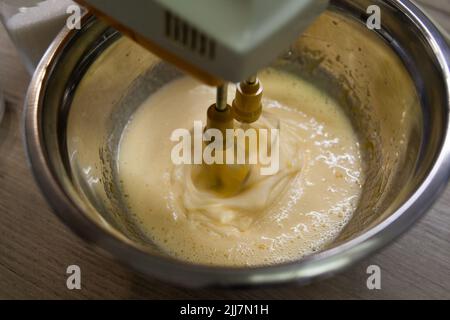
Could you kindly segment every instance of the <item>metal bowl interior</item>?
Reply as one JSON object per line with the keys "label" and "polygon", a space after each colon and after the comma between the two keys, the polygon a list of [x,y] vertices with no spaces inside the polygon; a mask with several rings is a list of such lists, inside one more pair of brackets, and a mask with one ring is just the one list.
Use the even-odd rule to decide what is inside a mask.
{"label": "metal bowl interior", "polygon": [[449,48],[433,24],[409,1],[386,1],[378,3],[382,11],[382,29],[370,31],[365,25],[368,0],[336,1],[292,47],[272,66],[307,79],[331,93],[348,114],[359,136],[364,154],[366,180],[359,205],[352,219],[338,238],[323,251],[300,260],[278,265],[249,268],[211,267],[184,263],[165,255],[134,224],[120,191],[115,159],[121,134],[130,117],[143,101],[160,87],[183,74],[95,18],[86,16],[81,30],[66,32],[60,35],[39,66],[29,90],[26,117],[26,139],[30,161],[41,189],[62,219],[81,236],[144,273],[183,285],[193,286],[222,285],[226,286],[284,282],[294,280],[304,283],[316,278],[329,275],[370,254],[399,235],[423,214],[447,182],[450,168],[448,124],[449,96]]}

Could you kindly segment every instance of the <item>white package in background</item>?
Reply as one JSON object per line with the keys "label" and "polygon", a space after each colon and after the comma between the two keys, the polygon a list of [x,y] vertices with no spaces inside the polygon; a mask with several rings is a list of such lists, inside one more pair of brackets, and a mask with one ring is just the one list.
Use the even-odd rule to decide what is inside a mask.
{"label": "white package in background", "polygon": [[3,16],[4,23],[12,40],[19,51],[24,61],[29,72],[33,73],[37,65],[45,52],[53,40],[65,25],[68,15],[67,10],[70,6],[76,4],[70,0],[13,0],[0,0],[0,4],[7,9],[1,9],[10,11],[7,17]]}

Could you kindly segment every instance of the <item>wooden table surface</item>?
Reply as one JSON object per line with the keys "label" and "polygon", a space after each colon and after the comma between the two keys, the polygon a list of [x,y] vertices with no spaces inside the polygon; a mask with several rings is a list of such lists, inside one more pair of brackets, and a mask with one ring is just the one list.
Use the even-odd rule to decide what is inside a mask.
{"label": "wooden table surface", "polygon": [[[36,186],[26,162],[20,128],[21,108],[29,78],[4,30],[0,28],[0,85],[8,101],[5,119],[0,125],[0,298],[48,298],[53,299],[108,298],[185,299],[191,298],[246,299],[346,299],[359,298],[370,299],[381,298],[418,299],[425,298],[450,299],[450,187],[424,218],[407,233],[380,253],[358,264],[352,268],[332,278],[304,287],[292,285],[273,288],[242,290],[189,290],[146,279],[111,259],[94,252],[62,224],[50,210]],[[422,0],[424,6],[446,29],[450,31],[450,0]],[[66,267],[73,264],[80,265],[82,273],[82,290],[69,291],[66,286]],[[382,274],[382,290],[371,291],[366,288],[366,267],[374,264],[380,266]]]}

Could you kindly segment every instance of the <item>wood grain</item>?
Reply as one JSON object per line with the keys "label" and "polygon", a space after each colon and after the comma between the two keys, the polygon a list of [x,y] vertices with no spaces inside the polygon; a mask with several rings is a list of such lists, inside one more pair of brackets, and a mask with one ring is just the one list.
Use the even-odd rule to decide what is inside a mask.
{"label": "wood grain", "polygon": [[[111,299],[126,298],[165,299],[203,298],[210,299],[359,299],[393,298],[402,299],[450,299],[450,187],[424,218],[400,239],[380,253],[360,263],[351,269],[332,278],[304,287],[294,285],[272,288],[245,290],[190,290],[167,285],[158,281],[145,279],[107,257],[94,252],[68,230],[55,216],[44,201],[33,180],[25,158],[21,137],[21,107],[29,78],[21,64],[16,51],[9,41],[3,29],[0,29],[0,85],[8,100],[6,117],[0,127],[0,298],[65,299]],[[450,4],[449,0],[435,1],[420,0],[420,4],[450,31]],[[66,267],[76,263],[82,268],[83,290],[69,291],[66,287]],[[366,287],[366,267],[372,264],[380,265],[382,272],[382,291],[369,291]]]}

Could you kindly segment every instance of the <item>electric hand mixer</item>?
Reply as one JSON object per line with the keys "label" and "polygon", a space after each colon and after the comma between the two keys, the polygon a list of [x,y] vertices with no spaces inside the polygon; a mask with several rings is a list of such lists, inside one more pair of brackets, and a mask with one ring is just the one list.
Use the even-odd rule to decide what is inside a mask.
{"label": "electric hand mixer", "polygon": [[[177,66],[207,84],[217,87],[216,103],[209,107],[207,114],[207,128],[214,128],[223,131],[234,127],[234,119],[246,125],[258,120],[262,112],[262,100],[263,88],[257,77],[257,72],[271,63],[299,36],[328,5],[328,0],[188,0],[76,0],[95,14],[163,59]],[[238,83],[235,98],[231,107],[227,102],[227,82]],[[221,168],[218,175],[230,179],[229,168]]]}
{"label": "electric hand mixer", "polygon": [[[256,82],[255,76],[259,70],[267,66],[301,34],[326,7],[329,0],[190,0],[79,0],[77,1],[124,33],[167,61],[172,63],[208,84],[217,86],[223,90],[225,82],[242,82],[251,84]],[[219,93],[218,108],[223,109],[223,94]]]}

